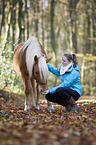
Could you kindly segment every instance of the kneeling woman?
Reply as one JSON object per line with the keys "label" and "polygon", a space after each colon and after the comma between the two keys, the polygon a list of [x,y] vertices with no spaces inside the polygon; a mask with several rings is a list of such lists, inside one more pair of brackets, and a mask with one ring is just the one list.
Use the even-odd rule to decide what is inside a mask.
{"label": "kneeling woman", "polygon": [[79,110],[79,108],[76,103],[76,102],[80,97],[82,93],[82,87],[80,81],[79,67],[77,63],[77,58],[75,54],[65,53],[62,57],[62,64],[59,69],[54,67],[49,63],[47,63],[48,68],[50,72],[51,72],[55,75],[60,76],[60,78],[62,82],[61,84],[55,87],[49,88],[49,89],[44,91],[44,92],[41,93],[45,95],[46,95],[46,99],[49,101],[60,104],[60,105],[65,106],[67,111],[75,111]]}

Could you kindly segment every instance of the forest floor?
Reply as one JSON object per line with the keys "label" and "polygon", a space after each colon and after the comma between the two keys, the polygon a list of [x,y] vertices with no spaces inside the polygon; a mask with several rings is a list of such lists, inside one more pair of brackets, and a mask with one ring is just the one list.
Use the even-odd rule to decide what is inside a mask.
{"label": "forest floor", "polygon": [[0,90],[0,145],[96,145],[96,100],[88,99],[88,97],[81,97],[81,99],[76,103],[78,103],[80,107],[80,111],[76,113],[74,112],[69,112],[65,113],[64,110],[65,108],[59,105],[53,104],[55,111],[53,112],[49,112],[46,105],[46,100],[41,99],[41,103],[40,110],[38,111],[33,108],[28,112],[26,112],[22,109],[24,109],[24,95],[23,97],[18,95],[6,92],[7,91]]}

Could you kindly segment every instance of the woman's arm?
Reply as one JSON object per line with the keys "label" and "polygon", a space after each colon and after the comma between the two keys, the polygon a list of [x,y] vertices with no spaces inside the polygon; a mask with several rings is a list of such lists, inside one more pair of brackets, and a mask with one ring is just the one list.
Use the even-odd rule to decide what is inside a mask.
{"label": "woman's arm", "polygon": [[60,68],[56,68],[49,63],[47,63],[48,69],[48,70],[54,74],[55,75],[60,76]]}
{"label": "woman's arm", "polygon": [[55,87],[50,88],[48,89],[50,93],[50,94],[56,92],[56,89],[62,87],[68,87],[72,85],[75,80],[79,77],[79,73],[71,73],[65,78],[67,79],[63,79],[65,80],[59,85]]}

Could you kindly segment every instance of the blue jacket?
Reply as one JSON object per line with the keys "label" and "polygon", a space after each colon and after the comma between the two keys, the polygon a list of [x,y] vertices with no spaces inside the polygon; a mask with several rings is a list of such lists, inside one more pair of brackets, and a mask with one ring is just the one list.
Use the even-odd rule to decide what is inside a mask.
{"label": "blue jacket", "polygon": [[82,93],[82,87],[80,81],[79,67],[77,64],[75,68],[74,68],[72,63],[72,66],[64,73],[66,74],[60,75],[60,71],[61,67],[60,68],[56,68],[49,63],[47,63],[48,68],[50,72],[51,72],[55,75],[60,76],[61,82],[62,80],[62,83],[55,87],[49,88],[48,91],[49,89],[51,95],[51,93],[55,93],[57,88],[62,87],[67,87],[74,90],[78,92],[81,97]]}

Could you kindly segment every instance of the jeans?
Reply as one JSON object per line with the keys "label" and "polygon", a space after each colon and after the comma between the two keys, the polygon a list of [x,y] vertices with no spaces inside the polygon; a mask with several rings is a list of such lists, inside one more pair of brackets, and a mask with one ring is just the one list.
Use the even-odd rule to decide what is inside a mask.
{"label": "jeans", "polygon": [[73,97],[76,102],[78,100],[80,96],[79,93],[69,88],[65,87],[61,87],[57,89],[55,93],[51,94],[50,93],[46,95],[46,98],[48,101],[60,104],[61,101],[65,101],[65,102],[70,100],[71,97]]}

